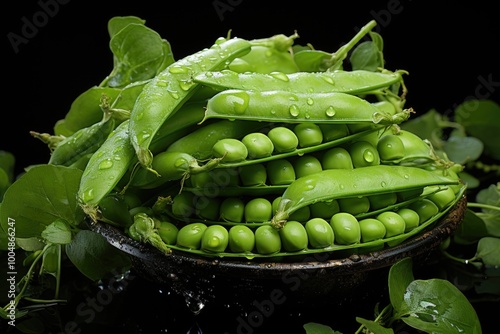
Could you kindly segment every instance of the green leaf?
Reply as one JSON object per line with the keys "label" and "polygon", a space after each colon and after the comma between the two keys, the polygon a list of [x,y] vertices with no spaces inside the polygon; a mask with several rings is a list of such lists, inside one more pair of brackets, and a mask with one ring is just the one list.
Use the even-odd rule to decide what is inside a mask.
{"label": "green leaf", "polygon": [[372,41],[366,41],[361,43],[353,50],[349,60],[352,66],[352,70],[364,70],[376,72],[380,68],[384,66],[380,51],[378,48],[377,44]]}
{"label": "green leaf", "polygon": [[479,240],[475,257],[481,259],[485,266],[492,266],[490,267],[500,266],[500,238],[490,237],[484,237]]}
{"label": "green leaf", "polygon": [[133,23],[134,24],[142,24],[144,25],[146,21],[138,17],[134,16],[116,16],[111,18],[108,22],[108,31],[110,38],[112,38],[119,32],[128,25]]}
{"label": "green leaf", "polygon": [[40,236],[47,226],[59,218],[74,226],[78,225],[83,219],[83,212],[78,204],[76,195],[78,191],[82,170],[54,165],[39,165],[31,168],[14,182],[6,192],[0,213],[2,227],[5,231],[10,221],[14,223],[16,230],[16,238],[27,238]]}
{"label": "green leaf", "polygon": [[295,62],[301,71],[308,72],[323,72],[327,70],[331,65],[331,54],[324,51],[316,50],[303,50],[295,53],[293,57]]}
{"label": "green leaf", "polygon": [[428,280],[415,280],[408,286],[402,307],[406,310],[407,317],[401,318],[405,323],[412,327],[427,333],[459,333],[478,334],[482,333],[480,323],[475,310],[467,299],[460,290],[449,281],[441,279],[430,279]]}
{"label": "green leaf", "polygon": [[414,279],[412,268],[412,262],[413,262],[411,258],[405,258],[392,265],[389,271],[388,282],[390,302],[396,314],[400,313],[401,306],[403,303],[404,295],[407,287]]}
{"label": "green leaf", "polygon": [[113,36],[110,42],[110,48],[114,56],[114,67],[112,73],[109,75],[107,85],[110,87],[123,87],[132,82],[145,80],[153,78],[157,73],[157,68],[163,63],[164,57],[164,43],[161,37],[158,33],[142,24],[135,24],[133,23],[126,26]]}
{"label": "green leaf", "polygon": [[485,223],[475,212],[470,209],[467,209],[462,222],[458,225],[457,229],[454,234],[454,241],[458,244],[462,244],[466,245],[475,243],[481,238],[489,235],[486,228]]}
{"label": "green leaf", "polygon": [[463,126],[467,134],[476,138],[483,142],[484,146],[484,153],[497,160],[500,160],[500,140],[498,140],[498,135],[500,132],[500,105],[496,102],[492,100],[467,100],[455,108],[454,115],[455,121]]}
{"label": "green leaf", "polygon": [[15,176],[14,174],[15,162],[15,155],[10,152],[2,150],[0,150],[0,169],[2,169],[6,174],[10,183],[11,182],[13,181]]}
{"label": "green leaf", "polygon": [[478,139],[474,137],[458,135],[454,131],[454,135],[451,135],[448,140],[443,143],[443,149],[447,155],[450,160],[458,164],[464,165],[468,162],[477,160],[481,155],[483,151],[484,146],[482,142]]}
{"label": "green leaf", "polygon": [[478,178],[477,178],[473,175],[469,173],[463,171],[458,173],[459,178],[466,184],[468,189],[472,189],[477,188],[480,186],[480,182]]}
{"label": "green leaf", "polygon": [[303,327],[306,331],[306,334],[341,334],[340,332],[334,331],[331,327],[317,323],[311,322],[304,324]]}
{"label": "green leaf", "polygon": [[72,233],[70,228],[66,222],[61,219],[56,219],[54,222],[47,226],[41,234],[42,238],[45,239],[48,243],[59,244],[67,244],[71,242],[72,238]]}
{"label": "green leaf", "polygon": [[391,328],[387,328],[374,321],[370,320],[368,320],[358,317],[356,317],[356,321],[361,324],[368,329],[371,333],[384,334],[393,334],[394,332],[395,331]]}
{"label": "green leaf", "polygon": [[102,120],[103,116],[103,112],[100,106],[102,95],[107,95],[112,102],[120,93],[122,90],[114,88],[93,86],[82,93],[73,101],[67,114],[65,115],[64,122],[59,121],[54,128],[55,135],[60,135],[69,136],[80,129],[90,126]]}
{"label": "green leaf", "polygon": [[67,244],[65,249],[67,255],[70,260],[85,276],[94,281],[104,278],[109,275],[123,272],[130,267],[130,257],[109,244],[103,236],[94,232],[87,230],[80,230],[75,236],[71,243]]}
{"label": "green leaf", "polygon": [[22,249],[26,251],[33,251],[40,250],[44,248],[45,244],[40,238],[38,235],[37,237],[25,238],[16,238],[16,244]]}

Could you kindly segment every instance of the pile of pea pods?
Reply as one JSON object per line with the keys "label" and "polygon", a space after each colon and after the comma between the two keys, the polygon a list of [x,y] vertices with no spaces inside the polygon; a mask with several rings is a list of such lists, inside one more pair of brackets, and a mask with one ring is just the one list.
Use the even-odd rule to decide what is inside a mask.
{"label": "pile of pea pods", "polygon": [[[292,256],[321,252],[361,252],[392,247],[422,232],[446,214],[462,198],[465,188],[457,174],[462,167],[436,153],[428,141],[399,127],[416,112],[405,106],[407,90],[404,84],[405,70],[372,69],[349,69],[343,65],[347,52],[361,40],[355,38],[336,53],[330,54],[310,48],[292,49],[295,38],[278,35],[265,39],[220,38],[212,46],[173,62],[143,87],[128,118],[119,121],[104,119],[93,126],[109,133],[102,142],[84,148],[89,158],[82,167],[83,171],[78,197],[81,207],[92,220],[116,225],[133,239],[150,244],[166,254],[176,251],[204,256],[251,259]],[[64,149],[61,144],[53,153],[51,163],[59,164],[57,152]]]}

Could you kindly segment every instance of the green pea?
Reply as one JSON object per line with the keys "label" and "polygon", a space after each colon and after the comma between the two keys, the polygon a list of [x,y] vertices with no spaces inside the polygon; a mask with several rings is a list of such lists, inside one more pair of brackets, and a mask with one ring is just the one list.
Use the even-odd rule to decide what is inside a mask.
{"label": "green pea", "polygon": [[295,173],[297,178],[307,175],[319,172],[323,169],[319,159],[312,155],[304,155],[299,157],[294,161],[293,166]]}
{"label": "green pea", "polygon": [[135,217],[136,215],[140,213],[145,214],[149,216],[153,216],[154,214],[154,212],[152,208],[148,206],[136,206],[138,207],[134,207],[129,210],[129,213],[131,217]]}
{"label": "green pea", "polygon": [[220,211],[221,199],[217,197],[197,196],[195,202],[195,212],[198,217],[209,220],[214,221],[218,220]]}
{"label": "green pea", "polygon": [[386,228],[384,224],[380,220],[373,218],[366,218],[359,221],[360,230],[361,234],[361,242],[367,242],[382,239],[386,234]]}
{"label": "green pea", "polygon": [[424,198],[418,200],[414,202],[409,205],[409,208],[415,211],[416,211],[420,218],[419,223],[419,225],[426,221],[435,215],[439,212],[439,209],[437,205],[429,199]]}
{"label": "green pea", "polygon": [[194,194],[186,191],[183,191],[173,197],[173,200],[171,210],[173,215],[177,217],[184,218],[188,218],[192,216],[195,212],[195,203],[196,199]]}
{"label": "green pea", "polygon": [[341,212],[346,212],[355,215],[368,212],[370,209],[370,202],[367,196],[361,196],[359,197],[353,197],[341,198],[337,199]]}
{"label": "green pea", "polygon": [[238,223],[243,221],[245,206],[245,204],[242,199],[234,197],[228,197],[223,200],[220,206],[220,217],[223,221],[236,222]]}
{"label": "green pea", "polygon": [[296,178],[295,171],[292,164],[289,160],[285,159],[279,159],[273,160],[268,162],[266,167],[267,175],[271,185],[287,185],[292,183]]}
{"label": "green pea", "polygon": [[212,152],[213,156],[217,158],[221,158],[221,162],[237,162],[242,161],[246,159],[249,153],[247,147],[244,143],[239,140],[232,138],[224,138],[217,141],[213,147]]}
{"label": "green pea", "polygon": [[351,156],[348,151],[344,148],[340,147],[335,147],[326,151],[323,155],[321,159],[321,164],[324,169],[352,169],[354,168]]}
{"label": "green pea", "polygon": [[354,168],[369,166],[380,165],[380,159],[379,154],[376,148],[370,143],[367,141],[361,140],[353,143],[349,146],[348,150],[351,156],[353,163]]}
{"label": "green pea", "polygon": [[289,220],[279,231],[279,232],[284,250],[290,252],[294,252],[302,250],[306,248],[308,244],[308,235],[306,230],[303,224],[297,221]]}
{"label": "green pea", "polygon": [[386,233],[385,237],[390,237],[402,234],[404,233],[406,226],[405,220],[400,215],[395,212],[391,211],[386,211],[379,214],[376,218],[383,223],[386,229]]}
{"label": "green pea", "polygon": [[274,145],[270,138],[266,135],[262,133],[258,132],[248,134],[242,138],[241,142],[245,145],[248,151],[248,159],[256,159],[271,156],[274,150]]}
{"label": "green pea", "polygon": [[255,235],[253,231],[248,227],[244,225],[235,225],[230,228],[229,233],[229,247],[232,252],[237,253],[243,253],[252,252],[255,246]]}
{"label": "green pea", "polygon": [[198,222],[194,223],[191,223],[184,226],[179,229],[177,236],[177,244],[178,246],[190,249],[200,249],[202,237],[208,226],[203,223]]}
{"label": "green pea", "polygon": [[289,152],[294,150],[299,146],[299,141],[297,135],[290,129],[286,127],[282,126],[278,126],[271,129],[267,134],[268,137],[272,142],[274,146],[274,152],[279,153]]}
{"label": "green pea", "polygon": [[377,149],[379,153],[381,160],[386,161],[401,159],[405,156],[405,148],[403,143],[398,135],[388,134],[379,139],[377,145]]}
{"label": "green pea", "polygon": [[328,124],[321,123],[319,126],[323,135],[323,140],[326,141],[330,141],[338,139],[343,138],[349,135],[349,130],[346,124],[338,123]]}
{"label": "green pea", "polygon": [[341,211],[337,200],[333,199],[334,200],[316,202],[316,203],[309,205],[311,216],[320,218],[327,219],[329,220],[333,215]]}
{"label": "green pea", "polygon": [[265,185],[267,180],[267,175],[266,166],[263,164],[254,164],[242,166],[238,168],[238,172],[241,182],[242,186],[248,186]]}
{"label": "green pea", "polygon": [[[453,189],[454,188],[448,187],[441,190],[428,196],[427,198],[436,204],[439,209],[440,210],[441,210],[447,206],[455,200],[455,193]],[[437,187],[439,186],[434,186]]]}
{"label": "green pea", "polygon": [[270,220],[272,216],[272,203],[268,199],[264,198],[256,197],[258,198],[253,198],[246,203],[244,213],[246,223],[247,222],[265,222]]}
{"label": "green pea", "polygon": [[330,224],[333,230],[335,236],[335,240],[337,244],[344,245],[359,243],[361,238],[361,233],[359,223],[355,216],[349,213],[345,212],[339,212],[331,217]]}
{"label": "green pea", "polygon": [[308,237],[309,244],[311,247],[316,249],[330,247],[334,242],[334,234],[333,230],[331,226],[325,219],[321,218],[312,218],[306,222],[305,227]]}
{"label": "green pea", "polygon": [[167,244],[171,245],[175,245],[177,240],[178,231],[179,231],[178,227],[172,223],[167,221],[160,221],[159,226],[158,228],[157,226],[158,233],[163,241]]}
{"label": "green pea", "polygon": [[276,253],[280,251],[282,246],[281,241],[280,235],[277,229],[274,228],[270,225],[262,225],[257,228],[255,232],[255,247],[258,253],[266,255],[268,254],[272,254]]}
{"label": "green pea", "polygon": [[410,231],[417,227],[419,224],[420,218],[417,212],[409,208],[402,208],[396,211],[405,221],[405,233]]}
{"label": "green pea", "polygon": [[297,135],[300,147],[309,147],[321,144],[323,141],[323,134],[320,127],[314,123],[304,122],[298,124],[293,128],[293,132]]}
{"label": "green pea", "polygon": [[208,171],[212,186],[225,187],[237,186],[240,185],[240,179],[239,174],[237,168],[219,168]]}
{"label": "green pea", "polygon": [[394,191],[390,193],[382,194],[376,194],[368,196],[367,197],[370,203],[370,209],[372,210],[376,210],[388,207],[388,206],[393,205],[397,202],[397,195]]}
{"label": "green pea", "polygon": [[291,214],[289,218],[289,220],[293,220],[303,222],[305,222],[311,217],[310,208],[309,206],[304,206]]}
{"label": "green pea", "polygon": [[224,226],[220,225],[209,225],[205,230],[202,237],[201,242],[201,248],[203,251],[217,253],[221,253],[225,251],[227,247],[229,242],[229,238],[228,231]]}

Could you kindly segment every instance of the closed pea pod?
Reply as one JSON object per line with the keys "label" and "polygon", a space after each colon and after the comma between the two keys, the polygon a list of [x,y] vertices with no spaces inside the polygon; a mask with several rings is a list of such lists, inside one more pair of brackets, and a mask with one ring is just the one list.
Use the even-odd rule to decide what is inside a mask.
{"label": "closed pea pod", "polygon": [[362,70],[346,71],[340,70],[317,73],[310,72],[280,73],[240,73],[230,70],[208,71],[200,73],[194,77],[194,81],[221,90],[231,89],[252,90],[267,90],[266,86],[274,89],[292,92],[340,92],[354,94],[358,94],[372,91],[387,87],[402,80],[401,72],[377,72]]}
{"label": "closed pea pod", "polygon": [[96,207],[105,196],[112,192],[132,164],[136,162],[134,150],[129,140],[128,131],[128,121],[124,121],[115,129],[105,141],[90,158],[85,168],[81,178],[77,196],[85,212],[92,217],[96,217],[95,212]]}
{"label": "closed pea pod", "polygon": [[327,93],[291,93],[284,91],[266,91],[262,92],[238,90],[227,90],[216,94],[208,100],[205,119],[218,118],[255,121],[299,123],[310,122],[318,124],[325,123],[339,123],[398,124],[409,118],[409,112],[404,110],[396,115],[385,115],[376,107],[366,100],[351,94],[333,92]]}
{"label": "closed pea pod", "polygon": [[218,70],[226,66],[227,62],[250,51],[251,44],[245,40],[237,38],[226,40],[219,40],[211,47],[190,55],[173,63],[151,80],[143,89],[137,99],[131,112],[129,126],[131,142],[134,148],[139,161],[146,169],[152,169],[152,154],[149,147],[156,133],[163,123],[182,106],[200,85],[192,80],[192,76],[207,70]]}

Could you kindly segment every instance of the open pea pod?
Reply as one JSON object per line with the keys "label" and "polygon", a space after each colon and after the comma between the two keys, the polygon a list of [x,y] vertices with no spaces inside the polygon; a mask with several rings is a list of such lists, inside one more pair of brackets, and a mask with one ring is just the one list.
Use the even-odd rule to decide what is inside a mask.
{"label": "open pea pod", "polygon": [[221,118],[235,120],[248,120],[272,122],[286,122],[290,123],[311,122],[319,124],[336,123],[353,124],[364,123],[387,124],[398,124],[408,119],[410,115],[410,110],[394,110],[394,114],[388,113],[366,100],[357,96],[341,92],[313,93],[293,93],[281,90],[263,91],[256,91],[231,89],[220,92],[209,99],[204,120],[214,118]]}
{"label": "open pea pod", "polygon": [[283,227],[291,214],[303,207],[316,203],[340,198],[372,195],[388,193],[421,188],[434,185],[456,185],[461,183],[457,178],[447,177],[418,167],[400,166],[378,165],[351,169],[326,170],[300,178],[291,183],[285,191],[275,214],[272,219],[271,224],[277,228]]}

